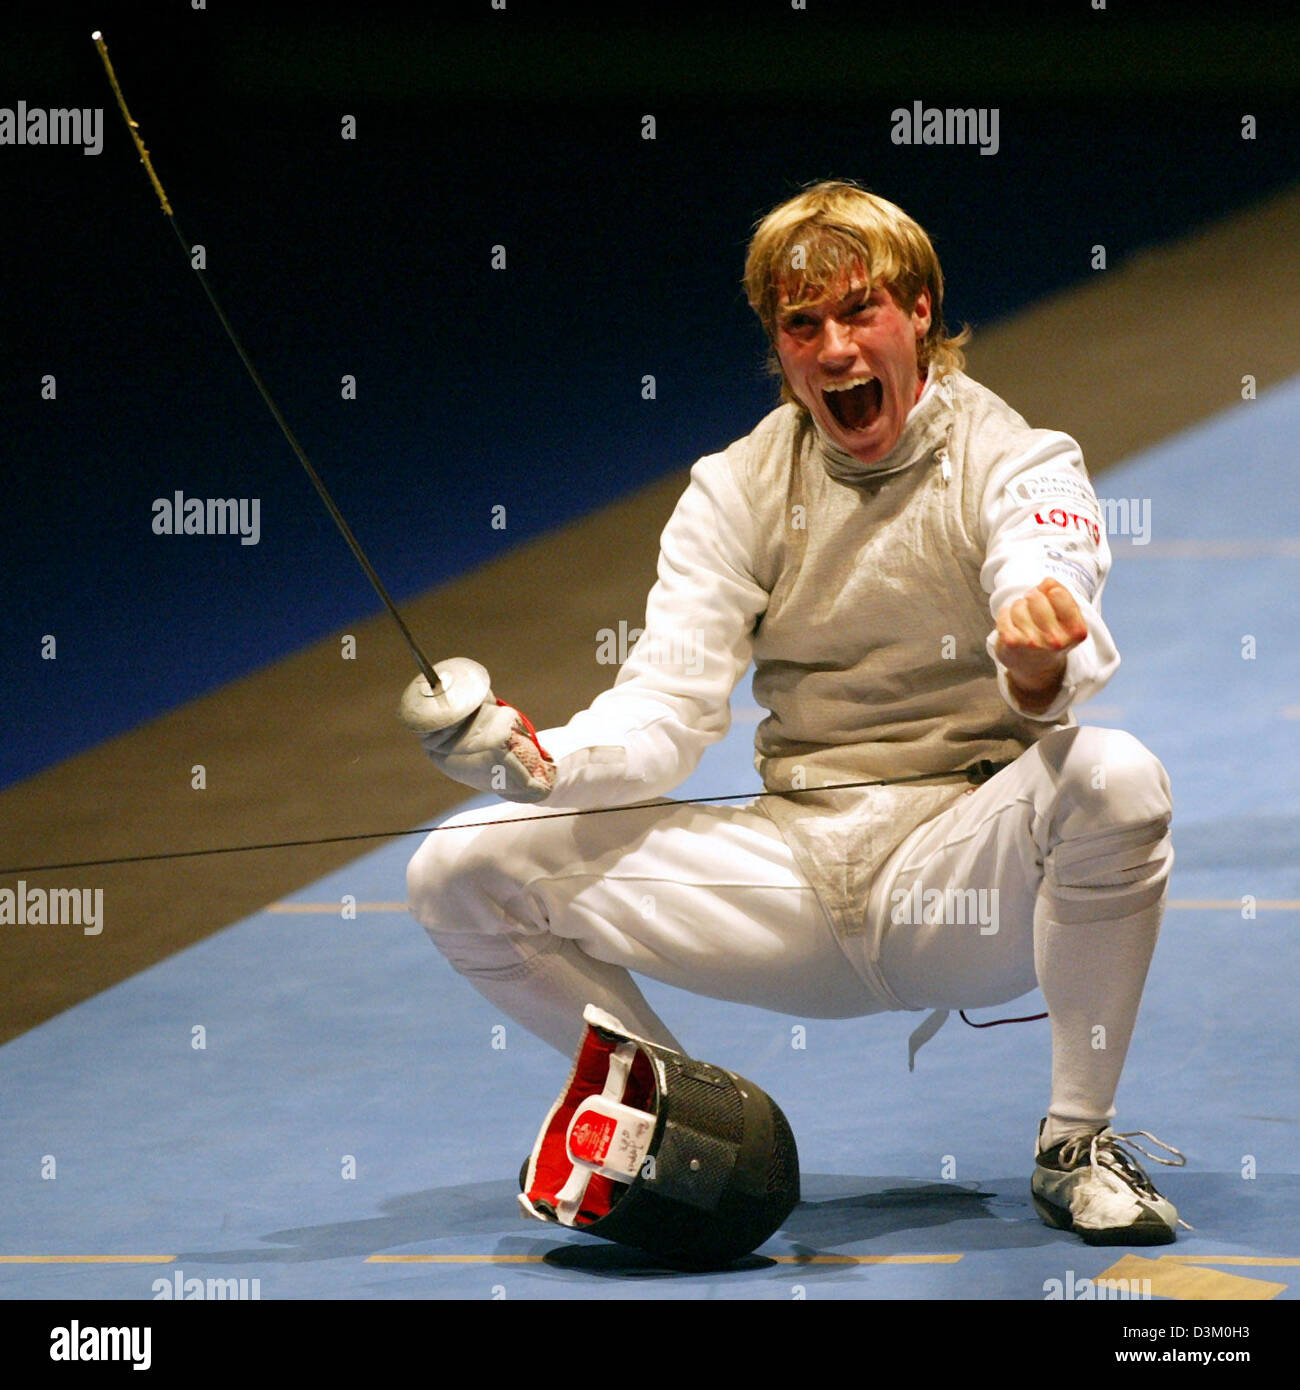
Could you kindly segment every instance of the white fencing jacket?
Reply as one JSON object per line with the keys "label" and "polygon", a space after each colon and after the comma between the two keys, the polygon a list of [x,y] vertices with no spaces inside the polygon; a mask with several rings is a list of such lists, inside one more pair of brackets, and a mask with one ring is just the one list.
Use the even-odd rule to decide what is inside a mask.
{"label": "white fencing jacket", "polygon": [[[657,581],[649,594],[644,630],[613,685],[563,726],[538,733],[557,763],[557,783],[543,806],[564,809],[623,804],[666,795],[690,774],[705,749],[729,730],[731,692],[753,660],[755,697],[767,713],[755,735],[755,764],[770,795],[761,799],[840,931],[860,933],[870,881],[887,855],[911,830],[949,805],[968,785],[961,771],[977,761],[1010,762],[1052,727],[1075,722],[1069,708],[1100,690],[1120,661],[1098,606],[1111,559],[1099,508],[1077,443],[1064,433],[1033,429],[1001,399],[959,371],[939,377],[933,369],[893,451],[876,465],[862,465],[828,441],[805,410],[784,404],[726,450],[700,459],[662,536]],[[996,612],[1052,576],[1072,591],[1088,624],[1089,638],[1070,652],[1062,690],[1050,708],[1032,716],[1018,709],[994,652]],[[822,790],[830,784],[925,776],[929,783],[838,791]]]}

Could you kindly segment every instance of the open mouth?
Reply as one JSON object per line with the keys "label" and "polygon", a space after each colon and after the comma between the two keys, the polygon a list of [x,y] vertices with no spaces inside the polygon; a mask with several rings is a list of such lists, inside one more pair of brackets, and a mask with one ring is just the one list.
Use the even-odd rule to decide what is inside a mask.
{"label": "open mouth", "polygon": [[848,431],[861,431],[873,424],[880,414],[883,403],[883,389],[878,379],[872,377],[855,382],[824,388],[822,393],[828,409],[838,423]]}

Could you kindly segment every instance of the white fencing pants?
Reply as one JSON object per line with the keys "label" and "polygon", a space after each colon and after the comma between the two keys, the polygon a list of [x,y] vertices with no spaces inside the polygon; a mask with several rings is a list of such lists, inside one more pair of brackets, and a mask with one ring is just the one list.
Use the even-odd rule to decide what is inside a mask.
{"label": "white fencing pants", "polygon": [[754,807],[678,805],[580,815],[546,815],[543,807],[504,804],[454,817],[427,838],[407,870],[410,908],[451,964],[504,1013],[569,1056],[577,1045],[585,1003],[597,1003],[638,1034],[678,1047],[627,972],[634,971],[690,991],[804,1017],[850,1017],[895,1008],[970,1007],[1001,1003],[1040,985],[1051,1017],[1053,1077],[1047,1142],[1108,1122],[1159,927],[1171,863],[1169,782],[1159,762],[1131,734],[1100,728],[1053,730],[1011,765],[908,836],[883,865],[864,910],[869,930],[841,941],[774,824]]}

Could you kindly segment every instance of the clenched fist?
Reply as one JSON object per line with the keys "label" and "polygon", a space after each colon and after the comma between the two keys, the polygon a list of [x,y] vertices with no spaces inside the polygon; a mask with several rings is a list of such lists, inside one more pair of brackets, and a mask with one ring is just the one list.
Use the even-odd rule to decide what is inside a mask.
{"label": "clenched fist", "polygon": [[1013,694],[1023,709],[1038,713],[1050,707],[1060,690],[1069,651],[1087,639],[1089,631],[1074,595],[1056,579],[1044,579],[1035,590],[1005,606],[997,615],[996,658],[1006,667]]}

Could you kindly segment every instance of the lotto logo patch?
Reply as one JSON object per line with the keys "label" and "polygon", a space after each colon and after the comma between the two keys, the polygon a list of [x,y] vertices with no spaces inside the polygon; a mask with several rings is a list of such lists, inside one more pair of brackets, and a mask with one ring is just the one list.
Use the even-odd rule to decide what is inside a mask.
{"label": "lotto logo patch", "polygon": [[1100,544],[1101,532],[1099,522],[1089,517],[1057,508],[1047,511],[1046,516],[1039,512],[1034,512],[1034,519],[1037,524],[1044,527],[1050,526],[1070,530],[1080,531],[1089,536],[1095,544]]}

